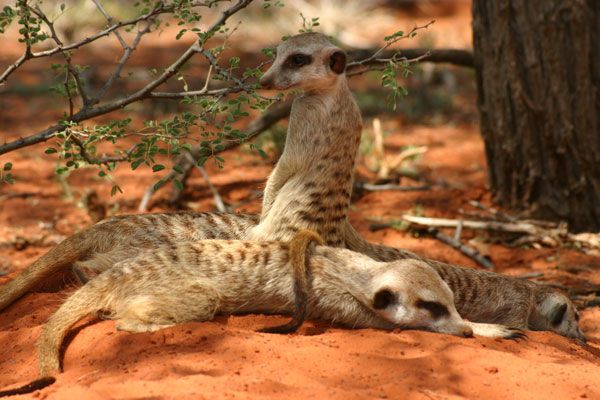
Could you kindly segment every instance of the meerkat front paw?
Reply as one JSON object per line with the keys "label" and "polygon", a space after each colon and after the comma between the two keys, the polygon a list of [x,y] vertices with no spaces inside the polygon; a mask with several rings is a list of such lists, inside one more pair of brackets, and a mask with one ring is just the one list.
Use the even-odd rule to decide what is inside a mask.
{"label": "meerkat front paw", "polygon": [[472,327],[474,335],[493,338],[513,339],[512,340],[526,339],[527,337],[526,333],[522,329],[509,327],[503,325],[495,324],[467,322]]}

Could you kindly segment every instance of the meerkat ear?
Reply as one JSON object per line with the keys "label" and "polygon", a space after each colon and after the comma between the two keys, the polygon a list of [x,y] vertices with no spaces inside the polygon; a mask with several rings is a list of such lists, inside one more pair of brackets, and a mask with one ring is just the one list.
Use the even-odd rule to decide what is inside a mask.
{"label": "meerkat ear", "polygon": [[337,74],[341,74],[345,71],[346,65],[346,54],[342,51],[338,49],[332,52],[329,57],[329,65],[332,71]]}
{"label": "meerkat ear", "polygon": [[565,303],[560,304],[562,305],[556,305],[551,311],[548,317],[551,323],[551,324],[555,326],[560,324],[561,323],[563,319],[567,309],[567,304]]}

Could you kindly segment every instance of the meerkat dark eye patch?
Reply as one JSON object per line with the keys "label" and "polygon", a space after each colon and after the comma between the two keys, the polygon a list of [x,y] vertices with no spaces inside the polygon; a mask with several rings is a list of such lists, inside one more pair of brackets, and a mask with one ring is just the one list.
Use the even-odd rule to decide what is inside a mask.
{"label": "meerkat dark eye patch", "polygon": [[449,315],[449,311],[446,306],[438,302],[431,301],[427,301],[420,299],[415,303],[416,307],[424,309],[429,311],[433,318],[437,319]]}
{"label": "meerkat dark eye patch", "polygon": [[301,53],[296,53],[291,55],[286,59],[285,64],[287,67],[294,68],[299,68],[303,66],[308,65],[312,62],[312,57],[309,55]]}
{"label": "meerkat dark eye patch", "polygon": [[567,309],[567,305],[568,304],[564,303],[563,304],[554,308],[551,312],[549,316],[549,317],[551,324],[555,326],[560,324],[562,321],[565,315]]}
{"label": "meerkat dark eye patch", "polygon": [[373,309],[384,309],[396,301],[395,295],[391,291],[387,289],[382,289],[376,293],[373,299]]}

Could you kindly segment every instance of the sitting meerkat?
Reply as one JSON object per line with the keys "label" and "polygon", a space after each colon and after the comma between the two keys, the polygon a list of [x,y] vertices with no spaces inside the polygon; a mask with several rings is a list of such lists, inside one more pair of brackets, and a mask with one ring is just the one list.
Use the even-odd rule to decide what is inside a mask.
{"label": "sitting meerkat", "polygon": [[[316,246],[306,263],[306,249],[313,240],[320,241],[314,234],[302,231],[291,243],[209,240],[160,248],[123,261],[94,278],[72,294],[51,317],[43,329],[38,342],[41,377],[47,376],[59,370],[59,349],[67,330],[84,316],[102,311],[116,321],[117,329],[135,332],[151,331],[188,321],[204,321],[212,319],[216,313],[226,314],[259,312],[301,315],[286,326],[295,325],[306,316],[354,328],[424,328],[432,331],[466,337],[478,334],[493,337],[514,338],[523,337],[522,331],[499,325],[474,323],[463,320],[455,309],[452,291],[431,267],[419,260],[402,260],[386,263],[374,261],[367,256],[344,249]],[[302,297],[296,287],[302,288],[309,298]],[[282,327],[274,327],[265,331],[276,331]]]}

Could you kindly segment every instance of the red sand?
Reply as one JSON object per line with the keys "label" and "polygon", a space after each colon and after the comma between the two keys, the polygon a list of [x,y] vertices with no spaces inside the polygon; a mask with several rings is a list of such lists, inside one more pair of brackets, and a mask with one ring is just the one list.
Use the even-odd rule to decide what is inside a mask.
{"label": "red sand", "polygon": [[[600,399],[600,308],[583,309],[581,324],[590,342],[584,347],[551,333],[530,333],[527,340],[517,342],[479,338],[465,339],[417,331],[390,332],[331,328],[321,323],[308,322],[297,335],[281,336],[256,333],[255,329],[283,322],[283,317],[252,316],[219,318],[212,322],[186,324],[146,335],[116,332],[112,321],[84,323],[72,333],[65,350],[64,371],[51,387],[20,398],[76,399],[120,399],[329,398],[352,399],[375,398],[406,399]],[[134,213],[143,190],[159,177],[142,168],[132,173],[125,164],[113,175],[126,194],[110,198],[110,186],[96,178],[97,171],[86,169],[73,172],[68,180],[76,199],[67,200],[53,175],[55,157],[41,154],[44,147],[40,145],[2,156],[1,162],[13,161],[18,181],[14,186],[0,186],[0,269],[11,273],[0,279],[0,286],[43,253],[54,243],[91,223],[88,216],[76,203],[89,189],[95,190],[113,213]],[[405,248],[444,261],[476,267],[472,260],[430,238],[414,238],[410,233],[387,230],[368,233],[369,217],[380,217],[386,221],[414,209],[417,203],[426,216],[457,218],[459,208],[474,210],[467,203],[476,199],[490,205],[490,195],[486,187],[483,145],[476,126],[403,127],[395,119],[383,121],[388,152],[406,145],[425,145],[429,148],[420,165],[429,177],[451,184],[423,192],[371,192],[353,203],[349,219],[369,240]],[[68,292],[30,294],[0,314],[0,390],[19,386],[37,377],[37,359],[34,345],[42,325]],[[535,271],[543,272],[545,281],[600,283],[600,258],[566,249],[527,249],[490,245],[490,255],[499,272],[515,275]],[[224,171],[209,166],[211,178],[226,201],[241,202],[263,185],[271,165],[239,151],[227,153]],[[0,113],[0,137],[10,140],[46,127],[61,112],[37,97],[26,100],[6,93],[1,99],[5,113]],[[459,15],[440,16],[430,33],[438,46],[468,47],[471,38],[469,4],[463,4]],[[194,172],[187,188],[184,206],[201,210],[213,210],[212,198],[203,179]],[[167,59],[172,55],[165,48],[141,56],[141,66],[161,55]],[[156,195],[152,211],[164,210],[168,193],[164,190]],[[236,210],[257,212],[261,205],[256,199]],[[38,70],[26,68],[20,79],[39,78]],[[397,23],[402,27],[417,23],[412,14]],[[4,62],[20,53],[4,48]],[[462,104],[473,109],[474,98]],[[421,17],[423,23],[430,20],[429,15]],[[448,44],[443,40],[457,36]]]}
{"label": "red sand", "polygon": [[[206,323],[190,323],[153,333],[139,334],[116,332],[112,321],[82,324],[66,347],[63,372],[52,386],[23,398],[78,399],[247,398],[292,398],[499,399],[555,399],[600,398],[600,308],[582,311],[582,326],[590,341],[586,347],[549,333],[530,333],[527,340],[517,342],[479,338],[465,339],[418,331],[346,330],[310,322],[297,335],[281,336],[256,333],[256,329],[283,321],[283,317],[250,316],[222,318]],[[404,128],[404,133],[390,136],[386,141],[389,146],[438,143],[421,162],[435,176],[463,185],[464,189],[435,189],[426,192],[404,193],[371,193],[354,203],[351,220],[369,239],[408,248],[446,261],[474,266],[472,261],[436,241],[390,230],[368,233],[366,218],[376,216],[391,218],[411,209],[415,203],[421,203],[427,215],[452,217],[459,207],[467,208],[468,199],[482,198],[487,201],[481,140],[473,127],[455,128]],[[33,156],[30,151],[14,153],[15,168],[22,179],[10,189],[17,193],[32,191],[42,194],[28,199],[11,198],[0,202],[0,223],[7,228],[0,233],[3,243],[10,243],[16,234],[56,240],[89,223],[88,217],[72,203],[61,199],[58,185],[43,185],[40,180],[49,175],[50,158]],[[42,325],[68,292],[30,294],[0,315],[0,389],[16,387],[37,377],[37,361],[34,344]],[[493,244],[490,251],[499,271],[514,274],[535,270],[544,271],[548,279],[575,278],[574,272],[565,271],[569,266],[584,265],[589,269],[576,272],[576,278],[598,283],[599,259],[569,250],[543,249],[512,249]],[[251,163],[237,152],[227,155],[228,166],[223,172],[212,171],[215,184],[221,188],[226,199],[241,198],[260,186],[269,165]],[[104,185],[93,178],[91,171],[78,171],[69,179],[76,194],[95,187],[102,199],[119,205],[122,212],[132,212],[140,193],[153,178],[148,172],[132,186],[134,174],[124,168],[115,177],[128,185],[124,197],[110,198]],[[20,270],[49,248],[32,245],[20,251],[6,244],[0,248],[0,255],[13,271]],[[201,178],[194,175],[191,181],[192,203],[203,209],[211,209],[210,197]],[[56,230],[42,226],[37,221],[50,222],[57,221]],[[260,204],[256,200],[244,209],[256,211]],[[0,285],[9,279],[3,276]]]}

